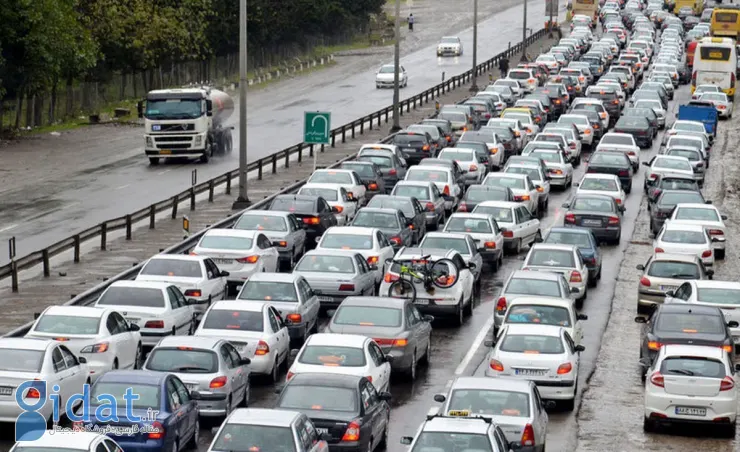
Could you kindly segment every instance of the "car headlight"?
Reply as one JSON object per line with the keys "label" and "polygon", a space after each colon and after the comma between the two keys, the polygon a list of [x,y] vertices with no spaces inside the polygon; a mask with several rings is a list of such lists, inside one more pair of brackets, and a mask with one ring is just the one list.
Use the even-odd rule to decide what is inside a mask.
{"label": "car headlight", "polygon": [[203,140],[203,137],[200,135],[199,135],[195,137],[194,145],[195,144],[197,146],[201,145]]}
{"label": "car headlight", "polygon": [[146,139],[146,146],[148,147],[152,147],[154,146],[152,137],[147,136]]}

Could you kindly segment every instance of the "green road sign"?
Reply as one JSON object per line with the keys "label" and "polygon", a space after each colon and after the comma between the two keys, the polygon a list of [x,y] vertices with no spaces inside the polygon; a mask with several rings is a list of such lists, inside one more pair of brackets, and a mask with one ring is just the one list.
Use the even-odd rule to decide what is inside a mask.
{"label": "green road sign", "polygon": [[327,112],[304,112],[304,142],[308,144],[330,144],[331,118],[331,113]]}

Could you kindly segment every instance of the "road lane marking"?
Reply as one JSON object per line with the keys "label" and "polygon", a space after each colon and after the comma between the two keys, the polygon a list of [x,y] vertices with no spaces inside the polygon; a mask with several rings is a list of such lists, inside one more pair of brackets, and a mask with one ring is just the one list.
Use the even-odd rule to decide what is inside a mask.
{"label": "road lane marking", "polygon": [[115,190],[118,190],[123,189],[131,185],[129,184],[125,184],[127,185],[120,186],[115,188]]}
{"label": "road lane marking", "polygon": [[158,175],[162,175],[172,170],[168,169],[157,173]]}
{"label": "road lane marking", "polygon": [[18,226],[16,225],[18,224],[12,224],[3,228],[0,228],[0,233],[10,230]]}
{"label": "road lane marking", "polygon": [[479,332],[477,336],[476,336],[472,345],[455,371],[455,375],[458,376],[462,375],[469,364],[486,338],[490,330],[493,326],[495,316],[491,315],[486,323]]}

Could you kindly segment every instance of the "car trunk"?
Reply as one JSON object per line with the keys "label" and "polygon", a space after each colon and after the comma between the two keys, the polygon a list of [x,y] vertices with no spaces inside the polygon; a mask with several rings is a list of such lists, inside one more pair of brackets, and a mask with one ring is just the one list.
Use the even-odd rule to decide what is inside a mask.
{"label": "car trunk", "polygon": [[[534,380],[538,381],[545,380],[559,376],[556,372],[558,365],[566,361],[565,355],[560,358],[556,358],[560,355],[554,354],[524,353],[517,353],[499,352],[500,361],[504,364],[506,372],[504,374],[510,376],[527,380]],[[556,361],[558,364],[553,366]]]}
{"label": "car trunk", "polygon": [[249,250],[232,250],[210,249],[200,249],[198,254],[210,257],[220,270],[229,271],[234,271],[239,270],[245,265],[237,261],[237,259],[242,259],[255,253]]}
{"label": "car trunk", "polygon": [[161,282],[169,283],[175,285],[181,292],[185,293],[188,289],[197,288],[202,278],[169,276],[163,275],[140,275],[135,279],[138,281]]}
{"label": "car trunk", "polygon": [[668,394],[684,395],[694,397],[705,397],[716,396],[720,391],[720,379],[703,377],[664,374],[664,390]]}
{"label": "car trunk", "polygon": [[[606,228],[609,224],[609,218],[611,217],[602,213],[590,212],[586,212],[582,213],[575,213],[575,224],[579,226],[585,227]],[[612,215],[616,217],[616,214]]]}
{"label": "car trunk", "polygon": [[390,327],[355,325],[339,325],[332,323],[328,332],[339,334],[354,334],[372,337],[379,345],[386,355],[393,349],[393,340],[404,337],[404,327]]}
{"label": "car trunk", "polygon": [[15,397],[15,391],[18,386],[27,381],[33,380],[39,376],[37,372],[22,372],[0,371],[0,400],[6,397],[8,401],[10,397]]}
{"label": "car trunk", "polygon": [[157,320],[162,319],[166,309],[164,306],[160,307],[149,307],[127,306],[118,306],[117,309],[126,319],[130,323],[138,325],[140,327],[144,327],[144,326],[148,320],[153,319]]}
{"label": "car trunk", "polygon": [[79,356],[80,350],[86,346],[94,343],[98,335],[74,335],[54,333],[49,333],[33,332],[26,335],[27,338],[47,339],[53,339],[63,343],[72,353]]}
{"label": "car trunk", "polygon": [[317,430],[319,434],[328,433],[330,436],[328,443],[333,444],[339,443],[344,435],[350,422],[358,416],[356,413],[346,412],[332,412],[309,410],[296,410],[302,412],[310,418]]}
{"label": "car trunk", "polygon": [[657,341],[663,344],[696,345],[701,345],[715,347],[719,347],[724,345],[725,338],[724,334],[698,333],[685,333],[677,332],[663,333],[657,332]]}
{"label": "car trunk", "polygon": [[706,84],[718,86],[722,89],[729,89],[731,86],[731,73],[729,72],[701,71],[697,71],[696,76],[696,82],[695,86]]}
{"label": "car trunk", "polygon": [[243,358],[254,358],[258,344],[264,333],[261,331],[244,331],[220,329],[209,329],[201,329],[197,334],[198,336],[220,338],[230,342],[239,352]]}

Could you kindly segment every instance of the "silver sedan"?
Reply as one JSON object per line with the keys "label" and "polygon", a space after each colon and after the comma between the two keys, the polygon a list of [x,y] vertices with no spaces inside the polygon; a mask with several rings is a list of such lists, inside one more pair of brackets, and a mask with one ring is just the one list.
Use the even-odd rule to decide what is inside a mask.
{"label": "silver sedan", "polygon": [[261,210],[253,210],[244,213],[233,226],[233,229],[248,230],[258,230],[263,233],[272,241],[278,252],[282,264],[290,269],[293,265],[304,253],[306,244],[306,229],[302,222],[293,214],[288,212]]}

